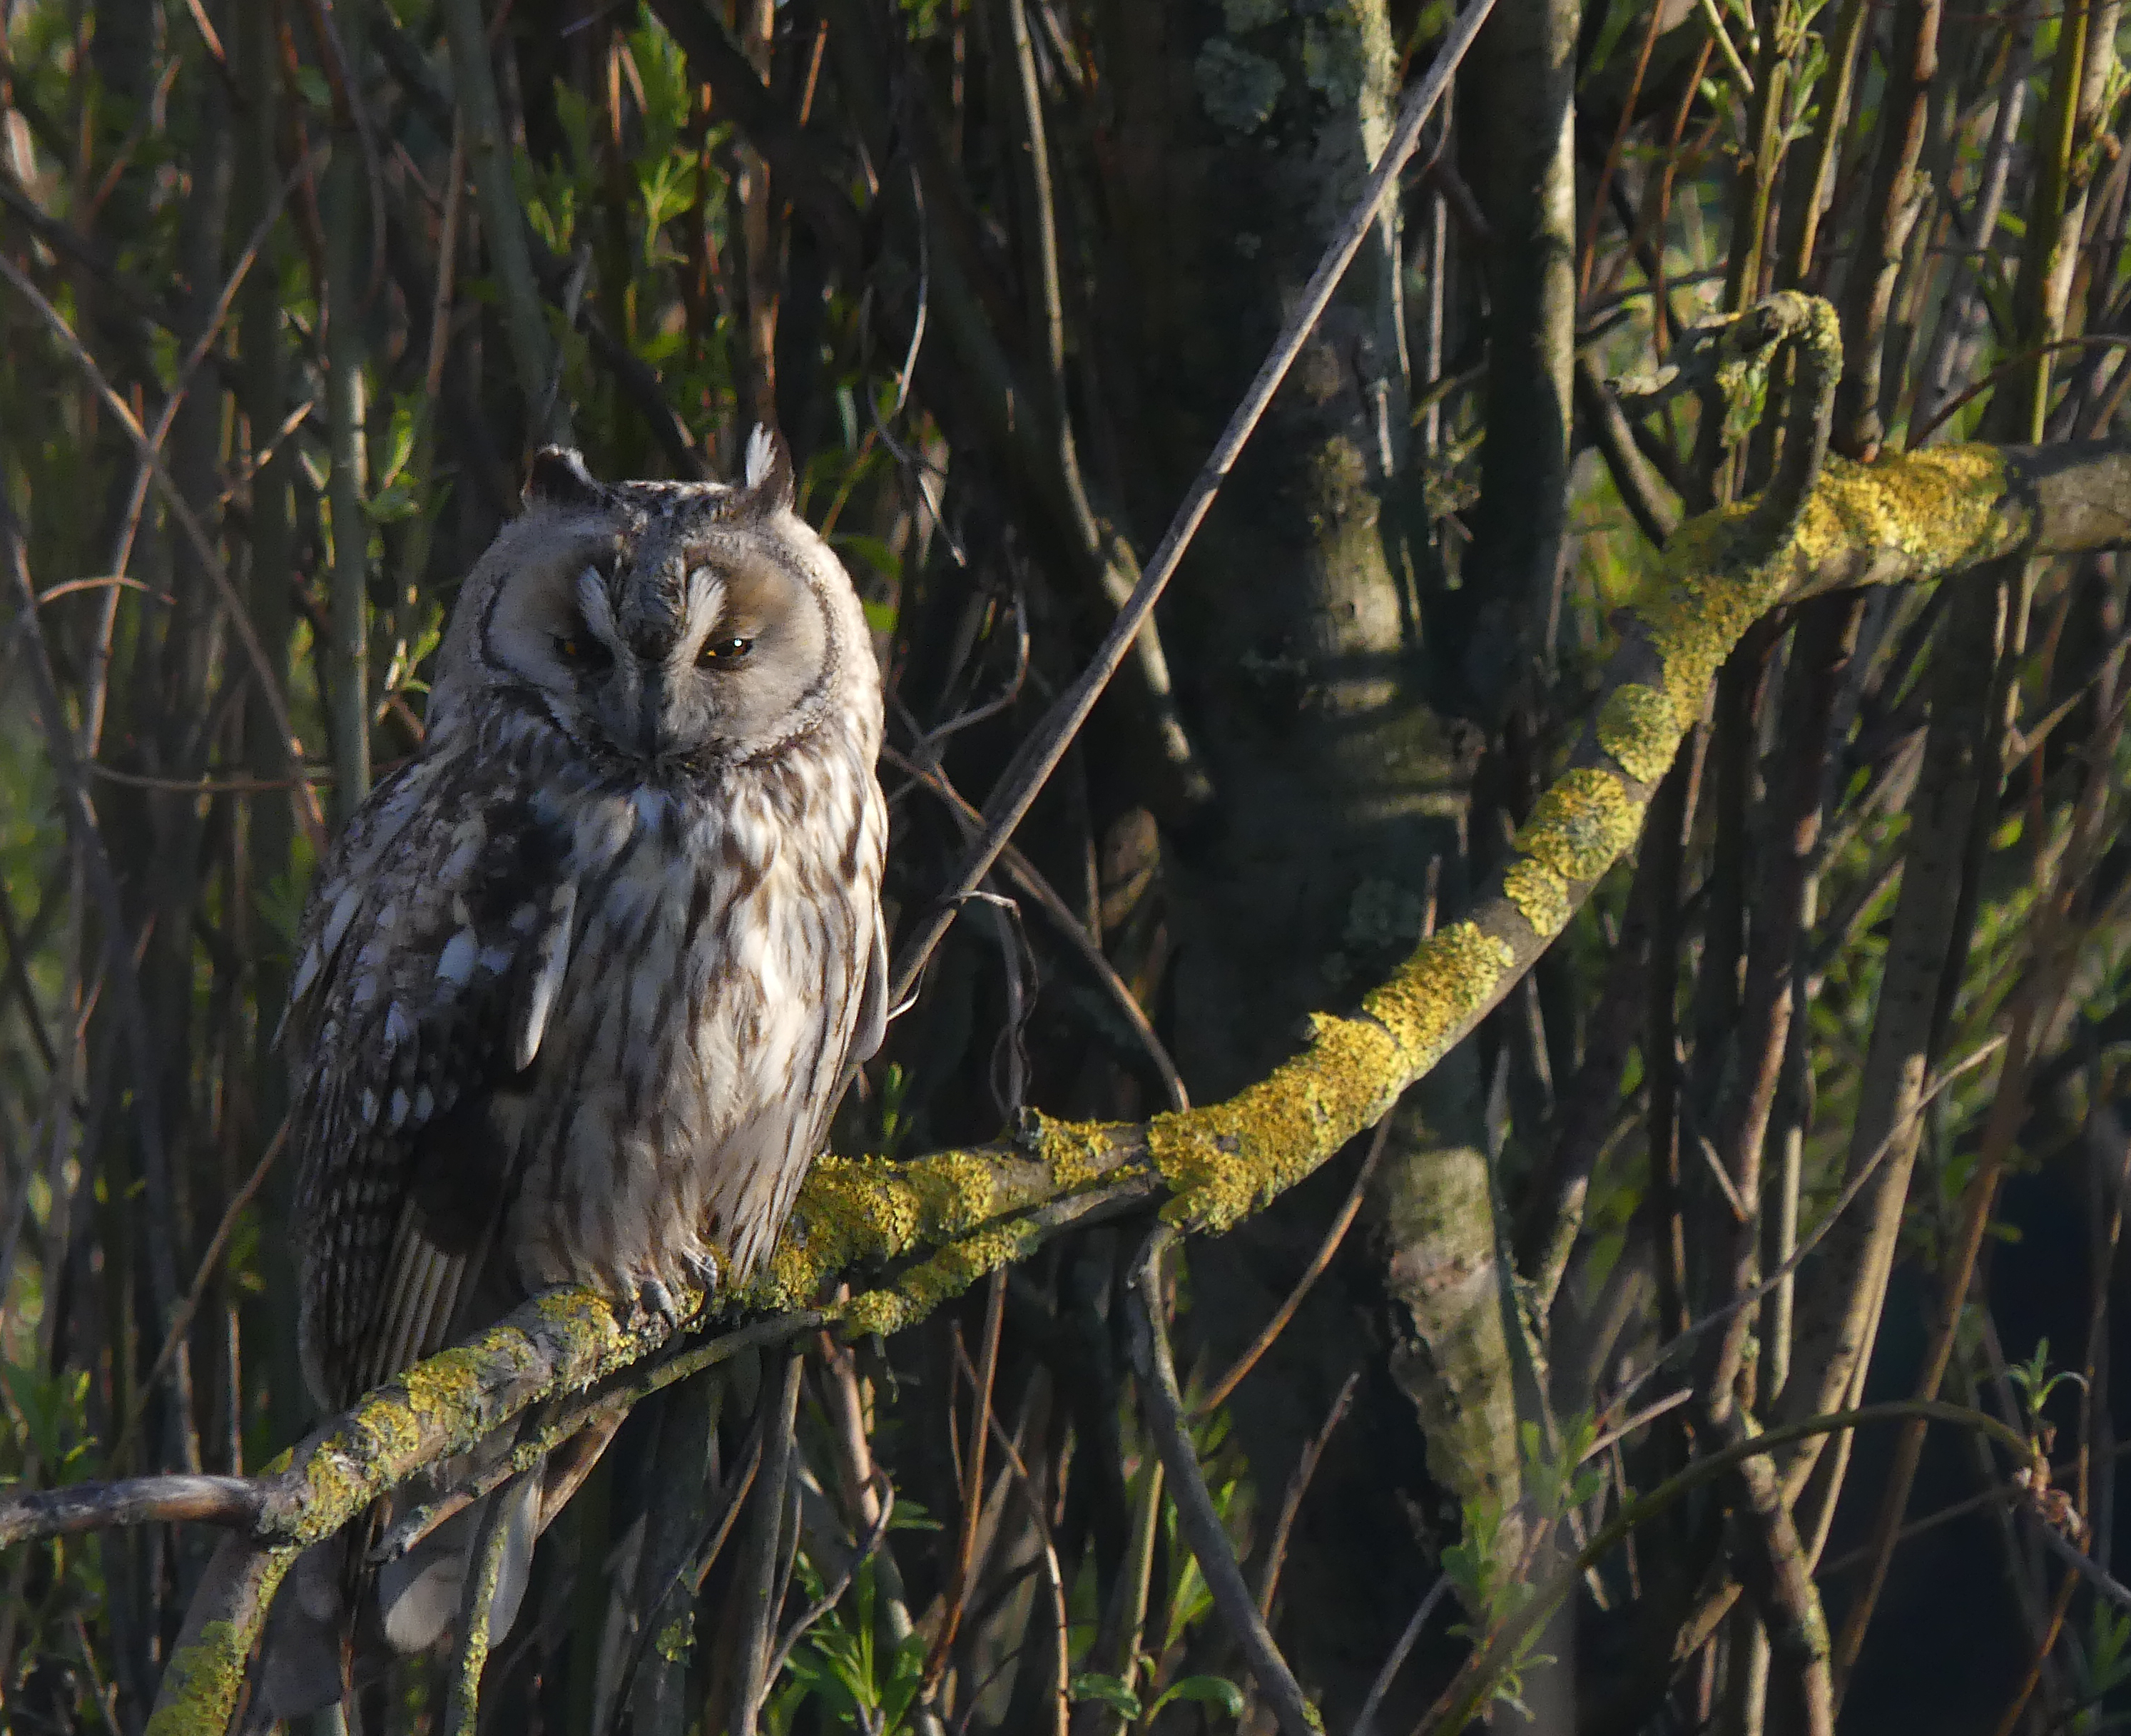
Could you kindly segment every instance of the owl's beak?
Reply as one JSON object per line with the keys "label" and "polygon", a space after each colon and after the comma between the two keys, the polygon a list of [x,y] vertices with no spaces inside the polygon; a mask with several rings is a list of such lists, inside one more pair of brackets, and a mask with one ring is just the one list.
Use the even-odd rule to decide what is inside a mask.
{"label": "owl's beak", "polygon": [[664,721],[667,698],[665,681],[660,674],[647,674],[640,694],[637,733],[639,751],[645,760],[655,760],[663,751],[665,738]]}

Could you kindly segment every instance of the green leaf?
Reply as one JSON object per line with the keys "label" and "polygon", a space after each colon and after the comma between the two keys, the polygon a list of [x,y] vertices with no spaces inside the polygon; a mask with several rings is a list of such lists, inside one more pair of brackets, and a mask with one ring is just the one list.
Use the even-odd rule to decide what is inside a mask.
{"label": "green leaf", "polygon": [[901,563],[887,542],[879,537],[860,533],[840,531],[833,534],[829,540],[840,554],[855,555],[882,575],[893,578],[900,573]]}
{"label": "green leaf", "polygon": [[417,516],[420,510],[420,501],[414,487],[403,479],[395,481],[368,498],[365,503],[365,511],[373,523],[390,522]]}
{"label": "green leaf", "polygon": [[1104,1705],[1128,1719],[1137,1720],[1142,1713],[1138,1696],[1117,1676],[1097,1672],[1085,1672],[1073,1676],[1069,1681],[1068,1698],[1074,1701],[1095,1701]]}
{"label": "green leaf", "polygon": [[682,331],[677,329],[655,332],[638,343],[635,347],[638,356],[646,365],[655,369],[661,367],[682,349],[686,340]]}
{"label": "green leaf", "polygon": [[1152,1716],[1172,1700],[1188,1700],[1215,1706],[1229,1718],[1239,1718],[1245,1707],[1245,1696],[1238,1686],[1228,1679],[1209,1675],[1195,1675],[1183,1678],[1174,1683],[1156,1700],[1148,1715]]}

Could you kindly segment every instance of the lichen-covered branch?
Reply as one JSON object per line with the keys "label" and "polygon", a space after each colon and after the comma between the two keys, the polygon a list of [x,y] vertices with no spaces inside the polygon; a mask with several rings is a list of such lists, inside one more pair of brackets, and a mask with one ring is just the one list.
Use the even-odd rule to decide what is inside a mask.
{"label": "lichen-covered branch", "polygon": [[[825,1158],[816,1165],[768,1276],[739,1302],[773,1316],[744,1330],[663,1351],[666,1332],[586,1292],[558,1292],[537,1299],[468,1344],[423,1364],[330,1424],[265,1478],[247,1545],[269,1562],[338,1530],[381,1494],[510,1420],[536,1401],[613,1379],[661,1384],[751,1343],[835,1320],[850,1334],[898,1331],[1069,1225],[1149,1204],[1180,1228],[1218,1233],[1268,1204],[1375,1122],[1508,993],[1638,834],[1645,808],[1719,665],[1746,628],[1781,603],[1851,586],[1931,582],[2009,553],[2065,553],[2119,543],[2131,527],[2131,448],[1945,448],[1864,466],[1820,459],[1839,337],[1826,304],[1782,295],[1740,325],[1743,347],[1793,347],[1800,363],[1784,462],[1769,496],[1685,525],[1664,550],[1664,582],[1631,616],[1594,714],[1562,774],[1535,805],[1509,861],[1463,918],[1442,928],[1351,1013],[1316,1014],[1301,1051],[1229,1101],[1136,1124],[1071,1124],[1030,1114],[1012,1142],[913,1160]],[[216,1729],[227,1719],[266,1601],[263,1593],[199,1628],[172,1656],[156,1736]],[[0,1507],[18,1537],[45,1534],[15,1507]],[[821,1305],[831,1278],[852,1284],[847,1301]]]}

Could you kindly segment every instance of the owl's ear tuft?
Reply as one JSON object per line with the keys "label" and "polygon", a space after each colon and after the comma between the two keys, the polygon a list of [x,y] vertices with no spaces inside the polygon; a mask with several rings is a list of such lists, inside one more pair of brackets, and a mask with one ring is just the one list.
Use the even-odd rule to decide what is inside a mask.
{"label": "owl's ear tuft", "polygon": [[590,510],[606,503],[608,492],[589,473],[579,453],[573,449],[550,446],[541,448],[531,461],[524,489],[524,498],[528,505],[545,505],[567,510]]}
{"label": "owl's ear tuft", "polygon": [[750,436],[746,450],[744,482],[746,496],[745,510],[751,514],[763,514],[793,507],[796,494],[791,453],[782,436],[767,424],[756,425]]}

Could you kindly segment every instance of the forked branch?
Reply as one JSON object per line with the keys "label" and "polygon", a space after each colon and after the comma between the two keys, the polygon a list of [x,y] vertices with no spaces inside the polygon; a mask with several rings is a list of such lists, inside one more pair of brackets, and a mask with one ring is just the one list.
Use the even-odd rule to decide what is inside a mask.
{"label": "forked branch", "polygon": [[[1823,302],[1780,295],[1741,321],[1731,341],[1765,363],[1787,348],[1797,356],[1784,462],[1768,497],[1686,524],[1664,550],[1664,581],[1631,615],[1583,738],[1468,914],[1432,935],[1351,1014],[1317,1014],[1301,1052],[1231,1100],[1134,1124],[1073,1124],[1029,1114],[1013,1141],[913,1160],[821,1158],[766,1278],[729,1305],[759,1312],[752,1323],[670,1343],[662,1326],[630,1320],[589,1292],[554,1292],[368,1398],[255,1483],[258,1496],[197,1513],[241,1528],[201,1590],[151,1727],[156,1736],[193,1736],[227,1728],[271,1585],[295,1550],[333,1532],[384,1494],[554,1394],[577,1394],[555,1425],[640,1395],[748,1347],[780,1343],[833,1321],[850,1335],[896,1332],[1069,1227],[1152,1206],[1179,1230],[1219,1232],[1271,1201],[1374,1123],[1511,990],[1639,833],[1645,808],[1722,660],[1748,627],[1783,603],[1851,586],[1930,583],[2009,553],[2066,554],[2124,541],[2131,448],[1952,447],[1861,466],[1821,458],[1840,345],[1834,315]],[[0,1542],[159,1515],[107,1491],[75,1490],[64,1509],[29,1496],[0,1507]],[[838,1279],[850,1282],[849,1299],[817,1307]]]}

